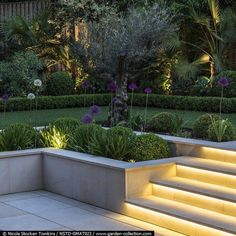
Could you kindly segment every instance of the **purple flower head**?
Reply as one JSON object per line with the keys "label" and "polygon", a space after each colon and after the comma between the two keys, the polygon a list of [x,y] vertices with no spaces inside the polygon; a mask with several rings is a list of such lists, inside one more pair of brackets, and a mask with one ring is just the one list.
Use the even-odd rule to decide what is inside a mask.
{"label": "purple flower head", "polygon": [[95,105],[94,105],[90,107],[90,113],[91,115],[95,115],[100,114],[101,110],[101,108],[99,106]]}
{"label": "purple flower head", "polygon": [[128,86],[129,89],[132,90],[136,90],[138,87],[136,83],[130,83]]}
{"label": "purple flower head", "polygon": [[93,85],[92,89],[95,93],[96,90],[96,87],[94,86]]}
{"label": "purple flower head", "polygon": [[112,100],[112,104],[116,103],[117,102],[117,98],[115,97],[113,97]]}
{"label": "purple flower head", "polygon": [[85,80],[82,84],[82,86],[81,84],[82,89],[87,89],[88,88],[90,84],[88,80]]}
{"label": "purple flower head", "polygon": [[144,91],[146,94],[151,94],[152,93],[152,89],[148,87],[149,88],[145,88]]}
{"label": "purple flower head", "polygon": [[2,99],[3,103],[7,103],[9,99],[9,96],[6,94],[5,93],[2,97]]}
{"label": "purple flower head", "polygon": [[218,85],[221,87],[227,87],[229,85],[229,81],[227,77],[221,77],[218,82]]}
{"label": "purple flower head", "polygon": [[111,92],[115,92],[117,89],[117,85],[115,81],[110,81],[112,82],[109,82],[107,86],[107,90]]}
{"label": "purple flower head", "polygon": [[93,119],[93,116],[92,118],[91,114],[87,114],[82,117],[82,121],[84,124],[88,124],[92,123]]}

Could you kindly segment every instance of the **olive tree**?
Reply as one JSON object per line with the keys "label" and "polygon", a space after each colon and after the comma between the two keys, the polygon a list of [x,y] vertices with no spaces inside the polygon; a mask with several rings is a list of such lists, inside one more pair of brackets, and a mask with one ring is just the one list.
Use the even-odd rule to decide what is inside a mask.
{"label": "olive tree", "polygon": [[113,99],[111,119],[113,124],[127,119],[128,114],[127,103],[128,98],[127,91],[127,79],[136,63],[145,62],[154,57],[164,50],[163,43],[170,35],[177,30],[177,26],[172,21],[173,17],[164,4],[160,5],[156,4],[147,8],[130,9],[126,14],[112,12],[101,18],[99,20],[86,22],[86,27],[79,42],[76,46],[77,55],[83,62],[85,68],[92,68],[96,74],[105,75],[115,82],[117,86],[115,99]]}

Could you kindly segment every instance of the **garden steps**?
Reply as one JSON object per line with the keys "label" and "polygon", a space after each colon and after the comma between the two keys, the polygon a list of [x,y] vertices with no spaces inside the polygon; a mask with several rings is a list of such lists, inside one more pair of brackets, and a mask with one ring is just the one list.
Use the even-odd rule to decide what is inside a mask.
{"label": "garden steps", "polygon": [[236,218],[222,214],[213,212],[195,207],[189,207],[189,205],[161,198],[154,196],[146,196],[144,197],[128,199],[127,202],[136,206],[149,210],[149,215],[153,214],[152,215],[152,220],[157,224],[163,227],[170,228],[171,230],[175,230],[181,233],[188,235],[212,235],[216,236],[221,235],[236,235]]}
{"label": "garden steps", "polygon": [[176,175],[179,177],[195,180],[201,182],[219,185],[232,188],[236,188],[236,165],[234,164],[226,163],[218,161],[211,160],[198,158],[179,158],[181,159],[176,161]]}
{"label": "garden steps", "polygon": [[184,203],[197,207],[209,210],[236,217],[236,190],[229,188],[200,182],[177,177],[174,178],[152,181],[153,187],[153,195],[159,197]]}
{"label": "garden steps", "polygon": [[152,189],[151,195],[137,196],[131,197],[127,199],[128,205],[135,206],[136,217],[156,225],[187,235],[205,235],[209,236],[226,235],[236,235],[236,164],[231,162],[215,160],[212,158],[181,157],[175,159],[176,165],[176,176],[158,179],[151,179],[150,182]]}

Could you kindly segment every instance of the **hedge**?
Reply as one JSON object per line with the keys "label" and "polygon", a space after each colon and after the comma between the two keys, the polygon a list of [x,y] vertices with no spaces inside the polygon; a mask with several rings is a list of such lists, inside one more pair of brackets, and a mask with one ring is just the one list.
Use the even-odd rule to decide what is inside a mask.
{"label": "hedge", "polygon": [[[151,94],[149,95],[148,106],[150,107],[154,107],[171,109],[184,110],[200,111],[205,112],[219,112],[220,97],[200,97],[178,96],[171,96]],[[89,106],[93,104],[93,100],[96,105],[102,106],[106,106],[110,103],[111,99],[111,94],[96,94],[94,95],[88,94],[86,95],[81,95],[59,96],[43,96],[37,98],[38,109],[48,109],[69,108]],[[35,100],[30,100],[26,98],[10,98],[7,104],[6,109],[8,111],[19,111],[30,110],[35,107]],[[236,112],[236,98],[223,98],[222,107],[222,113],[232,113]],[[135,94],[133,104],[135,106],[145,106],[146,98],[146,94]],[[3,110],[3,103],[4,102],[0,101],[0,109]]]}

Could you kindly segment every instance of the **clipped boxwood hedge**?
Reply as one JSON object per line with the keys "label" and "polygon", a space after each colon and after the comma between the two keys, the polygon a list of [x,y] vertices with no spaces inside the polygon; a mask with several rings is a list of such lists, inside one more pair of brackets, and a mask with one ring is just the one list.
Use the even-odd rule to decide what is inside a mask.
{"label": "clipped boxwood hedge", "polygon": [[[151,94],[149,95],[148,106],[150,107],[154,107],[171,109],[182,110],[187,110],[207,112],[219,112],[220,97],[200,97],[178,96],[171,96]],[[111,94],[87,94],[85,95],[80,95],[58,96],[43,96],[37,98],[38,109],[50,109],[69,108],[89,106],[93,104],[93,101],[95,101],[96,105],[105,106],[109,104],[111,99]],[[34,101],[31,101],[26,98],[10,98],[7,105],[7,111],[17,111],[30,110]],[[236,98],[223,98],[222,107],[222,113],[232,113],[236,112]],[[135,94],[133,104],[135,106],[145,106],[146,94],[140,94]],[[3,110],[3,104],[0,100],[0,110]]]}

